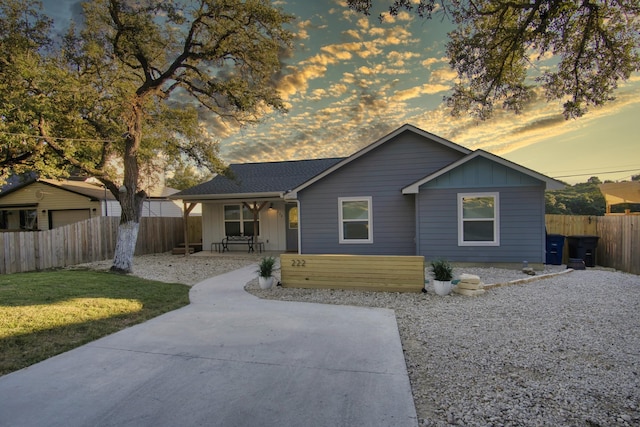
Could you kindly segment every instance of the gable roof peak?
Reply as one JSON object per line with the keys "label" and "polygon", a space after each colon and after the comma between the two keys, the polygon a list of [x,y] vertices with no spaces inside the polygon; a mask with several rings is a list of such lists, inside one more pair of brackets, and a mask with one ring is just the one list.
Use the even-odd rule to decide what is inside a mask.
{"label": "gable roof peak", "polygon": [[484,158],[501,165],[514,170],[538,180],[544,182],[547,190],[553,190],[565,188],[565,184],[561,182],[496,155],[481,149],[477,149],[464,157],[425,177],[401,189],[403,194],[418,194],[420,186],[433,180],[465,164],[478,157]]}
{"label": "gable roof peak", "polygon": [[296,187],[288,193],[287,198],[296,198],[298,192],[337,170],[384,144],[392,140],[404,132],[411,132],[418,135],[466,155],[473,151],[436,135],[423,130],[413,125],[407,123],[403,125],[372,143],[364,147],[350,156],[340,161],[320,174]]}

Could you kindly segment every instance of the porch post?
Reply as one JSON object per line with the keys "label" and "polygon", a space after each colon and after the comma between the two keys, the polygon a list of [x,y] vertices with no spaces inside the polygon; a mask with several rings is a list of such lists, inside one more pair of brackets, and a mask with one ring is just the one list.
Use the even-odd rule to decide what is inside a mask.
{"label": "porch post", "polygon": [[248,204],[247,202],[243,202],[243,205],[252,212],[253,216],[254,243],[255,241],[257,244],[257,237],[258,237],[256,232],[259,212],[270,202],[267,201],[263,202],[258,206],[257,202],[253,201],[253,207]]}
{"label": "porch post", "polygon": [[183,229],[184,233],[185,251],[185,257],[189,256],[189,248],[188,227],[188,219],[190,213],[197,204],[198,203],[193,203],[187,204],[187,202],[183,201]]}

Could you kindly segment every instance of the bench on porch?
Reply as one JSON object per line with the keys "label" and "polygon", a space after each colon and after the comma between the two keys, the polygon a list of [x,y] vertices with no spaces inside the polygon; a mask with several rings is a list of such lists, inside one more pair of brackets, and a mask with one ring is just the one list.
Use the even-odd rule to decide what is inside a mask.
{"label": "bench on porch", "polygon": [[254,247],[257,247],[260,253],[262,253],[264,248],[264,243],[256,241],[253,236],[227,236],[222,239],[221,243],[211,243],[211,250],[213,253],[214,245],[218,252],[224,253],[226,251],[230,251],[229,245],[247,245],[248,249],[248,253],[255,252]]}

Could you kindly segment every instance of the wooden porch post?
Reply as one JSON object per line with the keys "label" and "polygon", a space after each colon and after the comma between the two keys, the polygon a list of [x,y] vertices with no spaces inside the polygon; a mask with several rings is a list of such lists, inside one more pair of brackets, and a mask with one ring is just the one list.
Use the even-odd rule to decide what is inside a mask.
{"label": "wooden porch post", "polygon": [[187,202],[183,201],[183,220],[184,226],[183,226],[185,246],[185,257],[189,256],[190,252],[189,248],[188,227],[188,219],[190,213],[197,204],[198,203],[193,203],[187,204]]}
{"label": "wooden porch post", "polygon": [[246,208],[252,212],[253,216],[253,222],[254,242],[258,243],[257,242],[257,231],[256,233],[259,212],[270,202],[267,201],[263,202],[258,206],[257,202],[253,201],[253,207],[248,204],[247,202],[243,202],[243,204]]}

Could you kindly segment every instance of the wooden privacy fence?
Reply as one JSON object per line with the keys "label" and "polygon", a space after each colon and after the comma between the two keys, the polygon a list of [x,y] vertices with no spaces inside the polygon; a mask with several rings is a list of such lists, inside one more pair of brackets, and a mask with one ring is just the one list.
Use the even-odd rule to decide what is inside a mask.
{"label": "wooden privacy fence", "polygon": [[[114,256],[119,221],[119,217],[98,217],[50,230],[33,232],[10,232],[0,233],[0,274],[4,274],[48,269],[108,259]],[[165,252],[170,250],[184,240],[183,218],[178,217],[145,217],[141,219],[135,254],[140,255]],[[201,217],[189,218],[190,241],[196,242],[201,240]]]}
{"label": "wooden privacy fence", "polygon": [[[596,253],[596,264],[635,274],[640,274],[640,216],[634,215],[588,216],[546,215],[546,225],[548,234],[560,234],[565,236],[578,235],[594,235],[599,237]],[[563,252],[563,262],[566,263],[568,259],[568,243],[565,238],[565,244]]]}
{"label": "wooden privacy fence", "polygon": [[611,216],[599,217],[597,231],[596,235],[600,236],[597,251],[597,261],[598,265],[610,267],[623,271],[636,274],[640,274],[640,216],[634,215],[628,215],[626,216]]}
{"label": "wooden privacy fence", "polygon": [[281,279],[283,287],[308,288],[324,288],[375,291],[402,292],[419,292],[423,289],[425,277],[424,264],[424,257],[420,256],[334,255],[313,255],[281,254]]}

